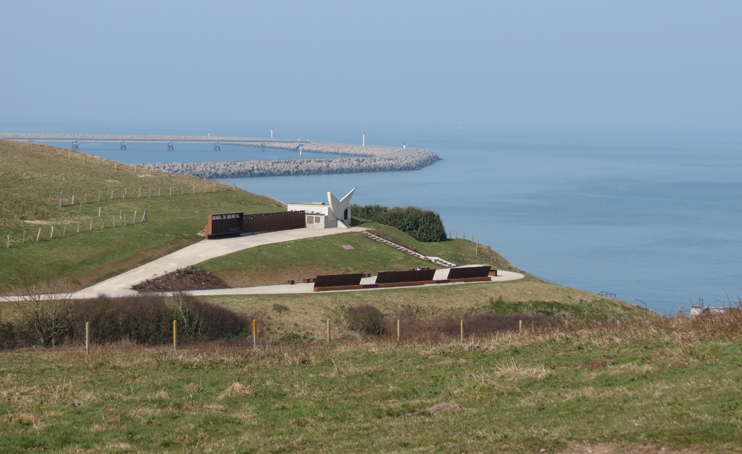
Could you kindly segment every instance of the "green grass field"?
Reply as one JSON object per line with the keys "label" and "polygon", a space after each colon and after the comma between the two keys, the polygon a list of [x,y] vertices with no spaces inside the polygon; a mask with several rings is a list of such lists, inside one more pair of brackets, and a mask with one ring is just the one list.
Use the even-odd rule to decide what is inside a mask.
{"label": "green grass field", "polygon": [[[275,200],[199,178],[148,171],[72,151],[41,145],[0,140],[0,282],[12,275],[18,275],[35,280],[54,279],[65,290],[79,289],[202,239],[196,235],[205,226],[208,213],[243,211],[247,213],[282,211],[283,207]],[[140,225],[141,216],[146,209],[148,221]],[[60,194],[64,190],[64,207],[59,206]],[[41,241],[35,242],[40,227]],[[52,225],[55,237],[50,238]],[[8,234],[11,242],[7,249]]]}
{"label": "green grass field", "polygon": [[[173,352],[171,348],[144,348],[134,345],[96,346],[88,359],[81,348],[0,352],[0,452],[9,453],[36,451],[75,453],[110,452],[210,452],[214,453],[299,452],[627,452],[656,453],[663,446],[688,452],[740,452],[742,427],[740,316],[731,320],[718,317],[699,320],[680,319],[604,325],[539,333],[505,333],[492,337],[440,343],[352,342],[299,346],[195,345]],[[440,403],[455,404],[460,411],[425,411]]]}

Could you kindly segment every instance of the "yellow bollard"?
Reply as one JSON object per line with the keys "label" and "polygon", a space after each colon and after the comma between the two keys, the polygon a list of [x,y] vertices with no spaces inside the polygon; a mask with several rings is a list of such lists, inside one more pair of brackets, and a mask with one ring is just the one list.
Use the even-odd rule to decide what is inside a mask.
{"label": "yellow bollard", "polygon": [[256,325],[256,321],[254,318],[252,325],[252,326],[253,346],[256,347],[256,342],[257,344],[256,337],[256,331],[257,333]]}
{"label": "yellow bollard", "polygon": [[461,340],[463,343],[464,337],[464,324],[462,319],[460,322],[460,334]]}
{"label": "yellow bollard", "polygon": [[397,340],[399,343],[400,339],[400,319],[397,319]]}
{"label": "yellow bollard", "polygon": [[175,352],[177,349],[177,320],[173,320],[173,348]]}
{"label": "yellow bollard", "polygon": [[568,320],[565,320],[565,328],[568,329],[569,329],[569,327]]}

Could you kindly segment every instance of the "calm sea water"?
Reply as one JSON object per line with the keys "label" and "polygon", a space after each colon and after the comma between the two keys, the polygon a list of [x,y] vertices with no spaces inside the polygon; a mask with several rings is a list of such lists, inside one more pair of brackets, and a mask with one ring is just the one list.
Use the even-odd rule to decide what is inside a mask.
{"label": "calm sea water", "polygon": [[[526,132],[474,132],[452,128],[438,131],[413,131],[391,130],[367,138],[367,143],[395,146],[406,145],[434,150],[443,160],[421,171],[277,177],[240,178],[227,181],[251,192],[268,195],[284,202],[325,201],[327,190],[341,196],[357,185],[353,201],[360,204],[415,205],[440,212],[447,229],[493,247],[516,266],[558,284],[599,292],[613,292],[621,299],[641,304],[661,313],[672,313],[703,300],[712,306],[742,297],[742,235],[738,232],[742,223],[742,140],[738,137],[647,134],[534,134]],[[211,145],[176,145],[176,152],[164,152],[165,144],[131,144],[127,152],[118,152],[118,144],[82,144],[80,150],[129,163],[284,158],[294,157],[297,153],[222,146],[222,152],[213,152]],[[311,132],[313,140],[359,142],[361,136],[337,131]],[[296,128],[288,136],[306,138],[310,133]]]}

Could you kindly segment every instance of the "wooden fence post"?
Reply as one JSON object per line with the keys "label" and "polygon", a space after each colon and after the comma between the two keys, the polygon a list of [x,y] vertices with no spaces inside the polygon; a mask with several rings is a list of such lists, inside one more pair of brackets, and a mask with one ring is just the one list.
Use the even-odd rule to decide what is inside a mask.
{"label": "wooden fence post", "polygon": [[400,319],[397,319],[397,340],[399,343],[400,339]]}
{"label": "wooden fence post", "polygon": [[40,237],[41,229],[42,228],[39,228],[36,239],[36,242],[38,242]]}
{"label": "wooden fence post", "polygon": [[90,352],[89,347],[89,327],[90,323],[86,321],[85,328],[85,340],[86,356],[89,356]]}
{"label": "wooden fence post", "polygon": [[464,323],[462,319],[460,322],[460,334],[461,340],[463,343],[464,337]]}
{"label": "wooden fence post", "polygon": [[52,224],[50,231],[50,239],[53,238],[54,227]]}
{"label": "wooden fence post", "polygon": [[59,202],[59,206],[62,207],[63,205],[64,192],[62,191],[61,190]]}
{"label": "wooden fence post", "polygon": [[75,205],[74,204],[75,195],[73,193],[71,200],[71,205]]}
{"label": "wooden fence post", "polygon": [[331,343],[331,330],[330,319],[328,318],[326,322],[326,334],[328,344],[330,341]]}
{"label": "wooden fence post", "polygon": [[522,330],[522,320],[519,320],[519,334]]}
{"label": "wooden fence post", "polygon": [[253,343],[253,347],[255,348],[257,343],[256,330],[257,332],[256,325],[256,321],[257,320],[253,319],[252,324],[252,331]]}
{"label": "wooden fence post", "polygon": [[173,320],[173,350],[176,351],[177,349],[177,320]]}
{"label": "wooden fence post", "polygon": [[10,235],[7,235],[7,247],[5,248],[9,248],[10,246]]}

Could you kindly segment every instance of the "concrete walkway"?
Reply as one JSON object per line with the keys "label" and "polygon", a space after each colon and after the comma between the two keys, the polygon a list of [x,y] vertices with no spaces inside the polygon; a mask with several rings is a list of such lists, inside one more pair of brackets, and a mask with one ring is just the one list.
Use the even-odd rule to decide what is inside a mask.
{"label": "concrete walkway", "polygon": [[114,297],[118,296],[137,295],[137,291],[131,289],[132,286],[145,280],[211,259],[249,248],[270,244],[354,232],[362,232],[366,228],[358,227],[351,228],[315,229],[306,228],[246,235],[234,238],[227,238],[215,240],[202,240],[170,254],[84,289],[72,294],[72,298],[93,298],[103,294]]}

